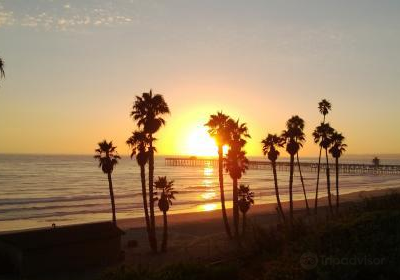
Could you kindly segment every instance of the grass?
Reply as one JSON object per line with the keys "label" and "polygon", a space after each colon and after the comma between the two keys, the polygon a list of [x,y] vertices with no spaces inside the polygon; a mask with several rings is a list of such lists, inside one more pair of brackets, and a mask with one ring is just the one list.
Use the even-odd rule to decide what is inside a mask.
{"label": "grass", "polygon": [[312,225],[308,224],[301,220],[296,223],[294,230],[295,234],[289,238],[285,235],[276,235],[272,229],[268,230],[261,229],[254,231],[255,237],[255,244],[264,262],[264,269],[259,279],[400,279],[400,196],[394,193],[383,197],[365,199],[362,203],[354,205],[343,214],[328,221],[321,221]]}

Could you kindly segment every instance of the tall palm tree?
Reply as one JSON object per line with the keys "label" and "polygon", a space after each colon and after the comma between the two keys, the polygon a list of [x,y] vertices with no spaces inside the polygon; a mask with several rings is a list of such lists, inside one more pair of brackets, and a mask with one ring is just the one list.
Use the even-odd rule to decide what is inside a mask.
{"label": "tall palm tree", "polygon": [[109,188],[112,210],[112,220],[115,226],[116,224],[116,217],[115,202],[113,188],[112,179],[111,175],[113,171],[115,165],[117,164],[120,157],[117,153],[116,148],[112,142],[108,142],[104,140],[98,143],[98,147],[95,151],[96,155],[93,157],[99,161],[99,167],[101,167],[103,172],[107,175],[109,184]]}
{"label": "tall palm tree", "polygon": [[[323,116],[323,120],[322,124],[326,123],[325,122],[326,116],[331,110],[332,107],[330,102],[325,99],[322,100],[322,101],[318,103],[318,107],[319,111]],[[317,171],[316,194],[315,192],[315,214],[317,214],[318,206],[318,195],[319,187],[320,171],[321,159],[322,151],[322,147],[320,147],[319,153],[319,157]]]}
{"label": "tall palm tree", "polygon": [[141,96],[136,96],[136,98],[132,108],[131,117],[136,121],[139,128],[143,128],[143,131],[148,134],[149,142],[149,181],[148,179],[149,194],[150,227],[152,238],[152,245],[153,251],[157,252],[157,242],[155,228],[154,201],[154,193],[153,189],[154,183],[154,154],[155,150],[153,143],[156,139],[152,136],[165,124],[165,120],[161,116],[170,112],[169,108],[162,95],[158,94],[153,94],[151,89],[148,93],[144,92]]}
{"label": "tall palm tree", "polygon": [[[334,129],[328,124],[330,123],[321,123],[320,126],[316,127],[316,128],[313,133],[314,141],[315,143],[319,143],[320,147],[320,148],[325,150],[326,162],[327,189],[328,199],[330,212],[332,215],[333,211],[331,198],[330,181],[330,170],[329,165],[328,150],[332,143],[331,138],[334,131]],[[316,197],[316,201],[318,199],[317,195]],[[317,202],[316,205],[317,207]]]}
{"label": "tall palm tree", "polygon": [[216,115],[211,115],[209,121],[204,125],[209,128],[208,132],[211,137],[214,138],[216,143],[218,147],[218,161],[219,183],[220,191],[221,207],[223,219],[224,224],[226,232],[229,238],[233,237],[232,236],[228,219],[226,211],[225,201],[223,171],[223,146],[228,144],[230,134],[228,122],[229,118],[230,117],[218,111]]}
{"label": "tall palm tree", "polygon": [[168,230],[167,213],[169,209],[172,204],[172,200],[176,198],[175,197],[174,195],[178,192],[173,190],[173,181],[168,181],[166,177],[165,176],[163,177],[158,177],[158,181],[157,179],[154,184],[156,189],[160,191],[160,197],[158,200],[158,204],[159,208],[163,213],[163,238],[161,248],[162,252],[166,252],[167,248],[168,234]]}
{"label": "tall palm tree", "polygon": [[246,185],[241,184],[239,188],[238,193],[239,198],[238,203],[239,209],[242,214],[242,219],[243,217],[242,224],[242,235],[245,235],[246,227],[246,215],[247,213],[250,208],[251,204],[254,204],[254,192],[251,192],[249,186],[244,186]]}
{"label": "tall palm tree", "polygon": [[274,179],[275,191],[278,207],[279,212],[284,222],[286,221],[283,209],[281,203],[280,199],[279,192],[277,177],[276,165],[276,161],[280,153],[277,149],[279,147],[283,147],[284,143],[284,139],[283,139],[275,134],[268,134],[268,136],[261,142],[263,145],[262,150],[263,148],[263,153],[264,155],[268,155],[268,158],[271,162],[271,164],[273,172]]}
{"label": "tall palm tree", "polygon": [[293,224],[294,217],[293,212],[293,184],[294,162],[294,158],[297,153],[305,140],[304,133],[300,127],[296,125],[294,121],[298,118],[298,116],[294,116],[286,122],[286,129],[282,133],[282,137],[285,141],[286,145],[286,150],[290,156],[290,166],[289,185],[289,189],[290,211],[290,221],[291,227]]}
{"label": "tall palm tree", "polygon": [[339,159],[341,156],[346,150],[347,145],[345,144],[344,143],[345,138],[342,134],[335,131],[331,136],[332,146],[329,151],[334,158],[335,158],[336,178],[336,213],[338,213],[339,209]]}
{"label": "tall palm tree", "polygon": [[[305,201],[307,212],[308,213],[310,212],[309,207],[307,196],[305,188],[304,179],[302,174],[300,161],[299,158],[299,152],[297,152],[296,155],[296,159],[298,167],[299,173],[303,191]],[[297,128],[301,131],[303,131],[305,126],[305,123],[303,119],[296,115],[297,116],[294,116],[289,120],[290,124],[288,124],[292,127]],[[304,133],[302,136],[303,138],[304,139],[299,142],[300,146],[299,145],[300,149],[302,147],[302,143],[305,139],[304,138]],[[298,140],[296,139],[295,139],[296,141]]]}
{"label": "tall palm tree", "polygon": [[0,56],[0,78],[4,78],[5,76],[4,66],[4,62]]}
{"label": "tall palm tree", "polygon": [[149,213],[147,199],[146,181],[145,166],[148,162],[149,154],[149,144],[150,140],[147,134],[143,131],[134,131],[131,136],[126,142],[132,150],[131,155],[132,159],[136,154],[136,161],[140,168],[141,183],[142,189],[143,206],[145,215],[146,228],[148,236],[150,246],[152,246],[152,239]]}
{"label": "tall palm tree", "polygon": [[231,119],[229,121],[229,125],[231,133],[229,143],[229,149],[225,159],[225,169],[229,174],[232,179],[233,183],[232,197],[233,199],[233,215],[234,231],[234,235],[237,239],[239,236],[239,220],[238,197],[238,181],[242,176],[248,168],[248,160],[246,157],[246,153],[243,149],[247,141],[243,138],[250,138],[250,135],[248,133],[248,129],[245,123],[240,124],[239,120],[235,121]]}

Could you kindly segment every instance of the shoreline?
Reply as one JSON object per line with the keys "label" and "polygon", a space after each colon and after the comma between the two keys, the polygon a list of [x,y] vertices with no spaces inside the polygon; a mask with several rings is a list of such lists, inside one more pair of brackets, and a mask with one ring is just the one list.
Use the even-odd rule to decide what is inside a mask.
{"label": "shoreline", "polygon": [[[215,228],[222,232],[224,231],[222,219],[221,208],[208,211],[195,211],[179,213],[168,214],[168,225],[171,227],[176,228],[180,226],[200,224],[214,224]],[[340,195],[340,203],[356,202],[366,197],[380,196],[395,191],[400,193],[400,186],[385,188],[364,191],[357,191]],[[127,231],[131,230],[138,231],[142,231],[144,237],[146,235],[145,226],[145,222],[144,217],[137,217],[117,219],[117,224],[122,230]],[[270,203],[256,204],[251,207],[248,213],[249,218],[256,218],[260,216],[271,215],[276,216],[276,202]],[[38,230],[47,228],[49,227],[30,227],[32,228],[19,229],[0,231],[0,234]],[[294,200],[294,210],[299,211],[306,210],[305,199],[301,199],[299,200]],[[328,200],[326,194],[319,196],[319,207],[323,208],[323,207],[328,205]],[[158,230],[162,228],[162,215],[155,215]],[[289,201],[282,201],[281,204],[286,214],[289,210]],[[314,210],[314,199],[308,198],[309,208],[312,213]],[[227,208],[228,219],[231,221],[232,213],[232,208]],[[81,223],[73,223],[59,226],[63,226],[85,224],[90,224],[91,222],[83,222]],[[334,208],[336,203],[335,199],[336,195],[332,194],[332,201]],[[107,221],[106,219],[101,221],[92,221],[94,223]],[[216,233],[214,229],[211,233]]]}

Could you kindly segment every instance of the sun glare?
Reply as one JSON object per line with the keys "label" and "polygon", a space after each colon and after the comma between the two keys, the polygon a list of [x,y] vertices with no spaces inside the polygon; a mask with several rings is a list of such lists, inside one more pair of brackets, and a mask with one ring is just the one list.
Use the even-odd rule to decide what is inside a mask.
{"label": "sun glare", "polygon": [[186,152],[188,155],[199,156],[217,156],[217,147],[214,140],[209,135],[206,127],[202,126],[198,126],[188,133],[188,136],[186,142]]}

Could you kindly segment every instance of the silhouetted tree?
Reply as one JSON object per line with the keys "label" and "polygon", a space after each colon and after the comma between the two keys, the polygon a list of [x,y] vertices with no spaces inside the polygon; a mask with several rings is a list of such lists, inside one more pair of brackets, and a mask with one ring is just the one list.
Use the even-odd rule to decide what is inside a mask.
{"label": "silhouetted tree", "polygon": [[[306,191],[305,187],[304,180],[301,169],[301,166],[299,158],[299,152],[296,153],[296,157],[299,173],[303,191],[304,198],[306,206],[307,212],[308,213],[310,212],[309,207]],[[290,120],[291,124],[289,125],[295,128],[297,127],[302,131],[304,131],[305,124],[303,119],[298,116],[293,116]],[[302,135],[303,139],[298,143],[300,144],[299,148],[303,147],[302,146],[302,142],[305,141],[304,134]],[[295,139],[296,141],[298,140],[296,139]]]}
{"label": "silhouetted tree", "polygon": [[167,213],[169,209],[172,204],[172,200],[176,198],[175,197],[174,195],[178,192],[173,190],[173,181],[168,181],[166,177],[165,176],[163,177],[158,177],[158,181],[157,179],[154,184],[156,189],[160,192],[160,198],[156,197],[156,201],[158,198],[158,205],[161,212],[162,210],[163,216],[163,238],[161,248],[162,252],[166,252],[167,248],[168,236],[168,230]]}
{"label": "silhouetted tree", "polygon": [[336,178],[336,213],[338,213],[339,209],[339,159],[341,156],[346,150],[347,145],[343,143],[345,139],[343,135],[342,134],[335,131],[331,136],[332,146],[329,151],[334,158],[335,158]]}
{"label": "silhouetted tree", "polygon": [[155,150],[153,146],[154,139],[153,135],[160,129],[162,125],[165,125],[165,120],[160,116],[170,113],[168,106],[162,95],[156,94],[154,96],[151,89],[149,93],[143,93],[142,96],[136,96],[136,98],[132,110],[131,115],[136,122],[139,128],[143,128],[143,131],[148,135],[149,141],[149,200],[150,222],[150,226],[152,238],[152,248],[155,253],[157,250],[157,242],[155,228],[154,201],[153,180],[154,182],[154,154]]}
{"label": "silhouetted tree", "polygon": [[325,149],[326,163],[327,188],[328,198],[330,212],[332,215],[333,211],[331,198],[330,181],[330,172],[328,154],[328,150],[332,143],[331,138],[334,131],[334,129],[328,124],[330,123],[321,123],[321,125],[317,127],[316,128],[313,133],[314,141],[315,143],[319,143],[320,147],[324,149]]}
{"label": "silhouetted tree", "polygon": [[224,188],[223,173],[223,146],[228,144],[230,133],[228,123],[229,117],[221,112],[217,112],[217,115],[211,115],[209,121],[205,125],[209,128],[208,132],[211,137],[214,138],[216,143],[218,147],[218,165],[219,183],[220,191],[221,207],[223,219],[225,230],[229,238],[233,237],[232,236],[228,219],[226,211],[225,200]]}
{"label": "silhouetted tree", "polygon": [[294,221],[293,212],[293,184],[294,162],[294,156],[297,154],[305,139],[303,130],[297,124],[297,120],[298,116],[294,116],[286,122],[286,129],[282,133],[282,137],[285,141],[286,145],[286,150],[290,156],[290,164],[289,187],[290,211],[290,223],[293,227],[293,219]]}
{"label": "silhouetted tree", "polygon": [[0,56],[0,78],[4,78],[5,76],[4,66],[4,62]]}
{"label": "silhouetted tree", "polygon": [[239,209],[242,214],[242,235],[245,235],[246,227],[246,215],[248,211],[250,208],[251,204],[254,204],[254,192],[251,192],[249,186],[244,186],[246,185],[241,184],[238,191],[239,200],[238,203]]}
{"label": "silhouetted tree", "polygon": [[249,138],[248,129],[245,123],[239,124],[239,120],[234,122],[231,118],[229,121],[230,132],[231,132],[229,143],[229,149],[227,154],[225,158],[225,168],[228,173],[232,179],[233,183],[233,191],[232,195],[233,201],[233,213],[234,231],[234,235],[237,239],[239,236],[239,220],[238,197],[238,181],[248,168],[248,160],[245,155],[247,154],[243,149],[247,141],[243,138]]}
{"label": "silhouetted tree", "polygon": [[148,236],[150,246],[152,246],[152,239],[149,214],[147,198],[145,166],[148,162],[149,154],[149,148],[150,140],[147,134],[143,131],[134,131],[131,136],[126,142],[132,150],[131,155],[132,159],[136,154],[136,161],[140,168],[141,183],[142,189],[143,206],[145,215],[146,228]]}
{"label": "silhouetted tree", "polygon": [[112,209],[112,221],[116,226],[116,217],[115,202],[113,188],[112,179],[111,175],[115,166],[120,158],[116,151],[116,147],[112,145],[112,141],[108,143],[105,139],[104,141],[98,143],[99,148],[95,149],[96,155],[93,157],[99,161],[99,167],[101,167],[103,172],[108,175],[109,189]]}
{"label": "silhouetted tree", "polygon": [[277,149],[279,147],[283,147],[284,145],[284,139],[283,139],[275,134],[268,134],[268,136],[261,142],[263,145],[262,150],[263,148],[263,154],[268,156],[268,158],[271,162],[271,164],[273,172],[274,179],[275,191],[277,202],[279,213],[281,216],[284,222],[286,221],[283,209],[281,204],[278,185],[277,176],[276,165],[276,161],[280,153]]}
{"label": "silhouetted tree", "polygon": [[[325,122],[326,115],[331,111],[331,103],[325,99],[322,100],[322,101],[318,103],[318,107],[319,111],[323,116],[323,120],[322,124],[326,123]],[[317,170],[317,180],[316,185],[315,202],[315,214],[317,214],[318,206],[318,196],[319,186],[320,172],[321,160],[322,150],[322,146],[320,146],[319,155],[318,165]]]}

